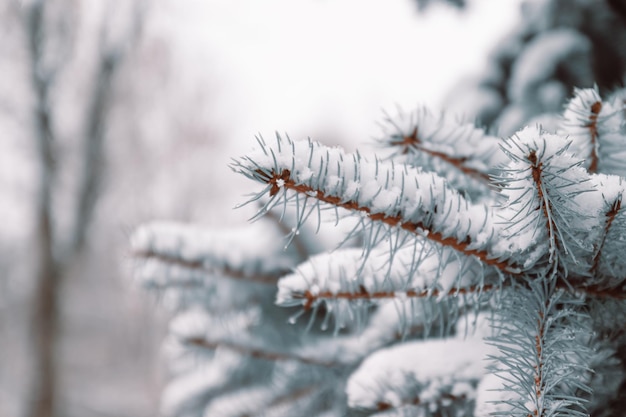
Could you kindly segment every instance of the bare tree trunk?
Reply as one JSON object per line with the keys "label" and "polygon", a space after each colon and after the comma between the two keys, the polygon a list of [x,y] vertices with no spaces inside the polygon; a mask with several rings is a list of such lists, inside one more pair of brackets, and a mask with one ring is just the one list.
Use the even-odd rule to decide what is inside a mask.
{"label": "bare tree trunk", "polygon": [[73,256],[81,251],[85,244],[89,226],[92,221],[98,197],[101,191],[104,166],[103,158],[104,148],[105,123],[110,99],[112,81],[118,64],[119,55],[114,52],[103,51],[99,59],[95,81],[94,90],[90,100],[84,136],[84,145],[82,161],[82,169],[76,209],[69,252],[68,256]]}
{"label": "bare tree trunk", "polygon": [[[61,276],[59,265],[54,261],[51,219],[48,201],[42,196],[39,203],[37,233],[36,237],[38,245],[38,261],[35,290],[33,298],[33,305],[31,329],[32,335],[32,346],[34,350],[33,361],[34,376],[32,390],[32,401],[27,415],[31,417],[53,417],[55,413],[56,385],[57,376],[56,363],[56,351],[59,320],[59,309],[58,305]],[[46,193],[45,184],[40,191],[42,195]]]}
{"label": "bare tree trunk", "polygon": [[[60,299],[64,276],[84,247],[101,187],[104,167],[102,158],[107,111],[110,103],[111,85],[124,53],[122,45],[109,49],[102,43],[94,81],[94,89],[88,100],[84,131],[82,168],[78,175],[80,181],[77,193],[77,205],[73,213],[74,221],[68,233],[69,242],[61,242],[54,230],[54,213],[52,196],[55,188],[55,136],[50,96],[55,69],[46,68],[42,58],[45,47],[45,0],[37,0],[24,9],[24,21],[30,59],[31,80],[35,96],[35,106],[33,114],[34,135],[38,148],[40,174],[35,219],[36,271],[31,316],[31,342],[33,350],[31,399],[26,416],[31,417],[54,417],[57,411],[57,350],[60,322]],[[138,12],[135,30],[129,34],[129,43],[136,40],[142,14]]]}
{"label": "bare tree trunk", "polygon": [[34,383],[34,390],[32,408],[28,415],[32,417],[50,417],[54,415],[55,384],[56,376],[55,364],[56,340],[58,321],[58,295],[61,276],[61,267],[55,259],[51,199],[54,167],[51,143],[50,121],[49,115],[44,107],[40,106],[37,110],[37,126],[40,160],[40,186],[36,214],[36,226],[34,239],[37,245],[37,264],[36,279],[33,297],[33,307],[31,328],[32,336],[32,346],[35,351],[33,367],[35,372]]}
{"label": "bare tree trunk", "polygon": [[52,213],[52,191],[54,179],[53,130],[49,104],[50,75],[44,71],[41,62],[43,33],[42,28],[44,10],[42,2],[35,2],[26,15],[26,25],[31,63],[31,75],[36,101],[34,112],[34,132],[38,147],[40,175],[35,224],[36,260],[36,278],[32,300],[31,325],[31,339],[33,355],[32,399],[26,414],[31,417],[53,417],[55,412],[56,350],[59,318],[58,311],[58,298],[60,279],[60,266],[55,258],[54,237]]}

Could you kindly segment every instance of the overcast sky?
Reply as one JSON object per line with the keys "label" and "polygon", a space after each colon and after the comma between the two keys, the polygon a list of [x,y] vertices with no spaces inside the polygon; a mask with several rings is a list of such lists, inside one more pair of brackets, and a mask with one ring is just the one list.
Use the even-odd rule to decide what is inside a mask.
{"label": "overcast sky", "polygon": [[337,135],[341,141],[362,142],[378,134],[376,121],[381,119],[383,109],[393,111],[396,104],[408,110],[421,103],[438,109],[442,98],[460,76],[480,71],[486,52],[513,25],[518,12],[519,1],[472,0],[468,12],[460,13],[446,6],[432,7],[427,14],[417,14],[414,2],[406,0],[171,0],[153,16],[176,33],[176,53],[181,75],[181,88],[196,89],[202,84],[211,85],[216,106],[211,117],[220,123],[226,140],[239,142],[259,132],[269,136],[275,131],[288,132],[294,137]]}

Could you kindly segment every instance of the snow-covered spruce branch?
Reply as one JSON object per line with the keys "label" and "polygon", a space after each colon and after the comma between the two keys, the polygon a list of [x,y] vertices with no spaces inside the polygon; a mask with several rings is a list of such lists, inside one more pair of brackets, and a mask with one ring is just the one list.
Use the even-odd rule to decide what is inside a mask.
{"label": "snow-covered spruce branch", "polygon": [[[144,285],[160,288],[171,286],[203,285],[208,276],[222,276],[267,284],[276,284],[279,276],[289,271],[299,259],[290,251],[285,251],[280,230],[268,222],[257,222],[253,227],[241,229],[237,231],[227,230],[221,232],[209,229],[204,230],[188,225],[173,223],[154,223],[143,226],[134,233],[131,240],[132,257],[137,260],[138,276]],[[261,247],[271,252],[272,256],[262,256]],[[167,274],[163,273],[164,268],[168,270]]]}
{"label": "snow-covered spruce branch", "polygon": [[452,248],[462,254],[479,258],[487,266],[494,267],[508,274],[519,272],[515,265],[510,265],[505,255],[496,244],[497,226],[494,222],[493,210],[489,206],[471,203],[447,184],[444,178],[417,169],[378,160],[369,161],[358,153],[348,154],[337,148],[330,148],[313,141],[294,141],[277,136],[275,144],[270,144],[259,138],[260,149],[236,161],[231,165],[234,170],[267,186],[251,200],[259,199],[268,192],[272,197],[260,214],[278,204],[285,204],[292,200],[298,208],[298,227],[315,211],[319,211],[321,203],[361,214],[369,223],[362,222],[362,227],[371,231],[376,230],[377,224],[387,226],[383,233],[369,233],[376,237],[370,244],[375,245],[398,230]]}
{"label": "snow-covered spruce branch", "polygon": [[624,191],[623,190],[606,203],[606,208],[604,214],[605,224],[599,240],[595,247],[595,253],[591,269],[592,273],[597,277],[596,282],[606,289],[611,289],[623,286],[626,281],[626,275],[625,271],[626,261],[622,255],[626,250],[626,241],[622,238],[626,232],[626,213],[622,205],[622,200]]}
{"label": "snow-covered spruce branch", "polygon": [[595,253],[591,270],[594,274],[599,268],[602,254],[608,238],[609,234],[614,232],[613,225],[620,211],[622,203],[622,194],[620,193],[612,203],[609,203],[609,207],[604,216],[606,220],[604,229],[599,241],[595,249]]}
{"label": "snow-covered spruce branch", "polygon": [[368,320],[361,323],[362,330],[348,335],[336,334],[329,337],[313,341],[299,348],[300,354],[309,357],[317,357],[328,358],[349,368],[356,366],[370,354],[380,348],[392,345],[406,340],[428,336],[434,333],[442,336],[452,334],[454,330],[455,319],[471,311],[475,307],[458,307],[452,303],[448,304],[442,301],[449,309],[438,305],[424,303],[419,305],[409,299],[390,302],[377,302],[377,308],[368,314]]}
{"label": "snow-covered spruce branch", "polygon": [[292,293],[293,299],[303,299],[304,306],[305,310],[310,310],[312,305],[316,304],[320,301],[341,300],[358,301],[356,300],[379,301],[389,299],[424,298],[431,297],[463,296],[470,294],[478,294],[487,291],[493,291],[495,286],[493,284],[481,285],[473,285],[466,287],[457,287],[444,291],[436,289],[407,289],[403,291],[380,291],[369,292],[364,287],[360,287],[357,291],[343,291],[333,292],[328,290],[315,293],[305,289],[304,293]]}
{"label": "snow-covered spruce branch", "polygon": [[590,174],[583,168],[584,160],[569,151],[571,143],[567,138],[542,132],[539,128],[526,128],[505,142],[504,150],[512,160],[500,177],[504,185],[503,192],[508,202],[498,214],[502,217],[506,224],[505,233],[511,243],[511,248],[527,254],[526,262],[543,264],[562,269],[559,280],[585,281],[585,287],[590,287],[599,281],[587,277],[594,277],[603,253],[614,253],[614,250],[624,248],[621,239],[607,241],[606,236],[613,228],[615,222],[621,223],[624,215],[620,203],[624,190],[623,178],[614,175]]}
{"label": "snow-covered spruce branch", "polygon": [[455,188],[466,191],[471,195],[479,195],[494,189],[490,181],[490,175],[494,174],[499,166],[506,162],[506,157],[497,149],[502,139],[487,135],[485,131],[472,123],[460,121],[444,113],[436,115],[424,107],[410,113],[400,111],[397,117],[387,115],[384,126],[385,133],[381,141],[382,145],[391,149],[394,160],[413,166],[432,170],[447,178]]}
{"label": "snow-covered spruce branch", "polygon": [[[448,322],[452,316],[466,313],[469,308],[445,311],[434,306],[417,308],[406,300],[395,305],[391,303],[383,304],[372,314],[368,321],[361,324],[362,331],[355,334],[343,335],[335,335],[305,344],[279,350],[272,346],[270,339],[264,340],[263,334],[258,338],[250,338],[251,329],[261,318],[256,310],[252,309],[245,313],[223,313],[218,316],[212,316],[209,312],[195,309],[180,314],[173,320],[170,331],[172,340],[186,350],[207,353],[218,351],[228,351],[246,358],[278,363],[294,362],[302,365],[334,369],[352,369],[376,349],[412,336],[428,334],[433,326],[444,321]],[[441,329],[441,334],[450,334],[455,329]]]}
{"label": "snow-covered spruce branch", "polygon": [[473,320],[469,323],[461,320],[454,336],[448,339],[431,339],[423,341],[415,341],[379,350],[367,358],[351,376],[347,385],[348,400],[351,407],[381,411],[388,410],[402,411],[404,413],[395,415],[420,415],[436,410],[442,412],[449,411],[453,416],[455,412],[471,413],[473,401],[476,395],[476,386],[485,374],[485,363],[482,359],[487,355],[495,352],[494,348],[484,342],[483,337],[489,334],[488,315],[471,313]]}
{"label": "snow-covered spruce branch", "polygon": [[588,345],[592,336],[588,317],[580,308],[584,299],[572,297],[565,292],[546,282],[534,282],[530,288],[519,288],[515,291],[508,291],[504,296],[501,318],[495,320],[494,327],[498,331],[491,341],[500,350],[500,354],[493,357],[499,365],[494,369],[504,380],[504,390],[511,392],[511,398],[516,398],[498,415],[509,416],[537,416],[546,417],[555,415],[586,416],[585,398],[580,397],[582,393],[590,393],[587,376],[594,353]]}
{"label": "snow-covered spruce branch", "polygon": [[227,349],[237,353],[241,355],[255,359],[264,360],[273,362],[292,361],[307,365],[320,366],[330,368],[337,367],[341,364],[329,361],[322,361],[317,359],[299,355],[292,352],[284,352],[274,351],[267,348],[255,348],[248,345],[231,341],[212,341],[202,337],[181,338],[181,342],[188,346],[198,348],[213,350],[218,348]]}
{"label": "snow-covered spruce branch", "polygon": [[348,381],[347,390],[349,407],[383,411],[392,409],[403,410],[409,415],[419,415],[418,410],[443,410],[447,409],[471,411],[471,403],[475,395],[475,387],[484,374],[484,365],[481,360],[484,355],[483,343],[460,341],[435,340],[408,343],[380,350],[369,357],[363,363],[352,375]]}
{"label": "snow-covered spruce branch", "polygon": [[372,304],[386,301],[411,303],[416,310],[428,311],[430,316],[435,317],[444,309],[447,313],[447,319],[451,320],[455,312],[469,305],[476,309],[489,299],[491,292],[500,286],[499,274],[486,275],[480,263],[471,258],[460,256],[452,249],[433,247],[426,242],[414,241],[412,245],[398,249],[391,260],[388,249],[374,248],[366,259],[361,249],[340,249],[335,252],[317,255],[297,267],[293,273],[282,278],[278,285],[277,305],[286,306],[302,306],[304,310],[316,310],[323,304],[327,317],[333,315],[336,329],[364,321]]}
{"label": "snow-covered spruce branch", "polygon": [[272,383],[239,390],[231,394],[224,395],[212,402],[205,412],[205,416],[226,417],[244,417],[285,416],[296,415],[303,410],[312,408],[312,404],[322,401],[327,388],[323,387],[319,383],[301,387],[286,387],[272,380]]}
{"label": "snow-covered spruce branch", "polygon": [[[221,280],[201,306],[205,325],[193,331],[171,332],[181,354],[204,359],[211,370],[203,386],[199,375],[190,376],[190,399],[205,416],[367,415],[387,416],[494,415],[522,417],[594,415],[608,401],[614,401],[624,375],[617,356],[626,340],[622,327],[625,310],[626,226],[624,168],[606,152],[624,155],[626,116],[622,97],[602,101],[594,90],[577,90],[555,134],[531,126],[506,139],[497,139],[447,118],[418,113],[405,123],[390,121],[393,130],[385,140],[393,155],[384,161],[306,141],[278,138],[273,144],[258,138],[259,149],[232,163],[234,170],[265,185],[250,201],[264,204],[251,228],[261,228],[234,240],[216,233],[222,243],[198,244],[211,238],[180,230],[175,233],[153,229],[168,244],[144,244],[156,265],[145,277],[151,282],[177,285],[174,270],[205,276],[207,264],[212,277],[235,255],[241,268],[240,254],[256,265],[283,259],[288,272],[275,269],[269,274],[279,278],[277,296],[270,285],[255,285],[249,280]],[[353,237],[359,248],[344,247],[325,253],[332,245],[310,250],[311,231],[328,229],[327,215],[344,223],[353,218],[353,228],[334,228],[338,242]],[[171,416],[184,416],[184,372],[194,374],[188,360],[176,369]],[[280,233],[303,244],[304,251],[290,246],[285,256]],[[488,326],[472,336],[469,316]],[[250,243],[262,242],[241,252],[238,242]],[[490,358],[493,372],[483,370],[484,358]],[[249,321],[237,319],[237,312],[248,312]],[[295,217],[281,229],[274,222]],[[273,210],[269,229],[265,229],[268,211]],[[187,326],[190,316],[178,315]],[[486,335],[493,345],[483,343]]]}
{"label": "snow-covered spruce branch", "polygon": [[585,161],[584,165],[590,173],[607,173],[626,176],[626,151],[623,146],[624,124],[624,99],[616,95],[605,102],[600,96],[597,88],[576,89],[575,94],[566,107],[558,134],[568,138],[572,143],[570,151]]}
{"label": "snow-covered spruce branch", "polygon": [[179,315],[172,321],[170,332],[177,342],[189,348],[212,351],[218,349],[225,349],[236,353],[245,357],[273,362],[291,361],[306,365],[320,366],[328,368],[339,367],[339,363],[331,361],[325,361],[314,356],[309,357],[301,354],[295,349],[281,351],[271,347],[271,340],[265,340],[265,335],[254,336],[251,330],[260,321],[261,313],[258,308],[250,309],[246,311],[239,311],[227,314],[223,313],[217,316],[197,308]]}
{"label": "snow-covered spruce branch", "polygon": [[[517,133],[503,144],[503,151],[512,159],[501,176],[501,180],[505,185],[503,192],[507,197],[508,202],[503,211],[502,216],[507,225],[505,232],[513,247],[527,247],[534,248],[534,254],[543,254],[548,251],[550,264],[556,265],[556,257],[560,256],[562,260],[572,258],[574,264],[579,261],[573,257],[581,250],[591,251],[582,238],[595,226],[601,201],[594,192],[598,187],[582,166],[583,160],[567,152],[570,142],[565,138],[543,132],[537,127],[529,127]],[[526,262],[536,262],[540,260],[530,255]]]}

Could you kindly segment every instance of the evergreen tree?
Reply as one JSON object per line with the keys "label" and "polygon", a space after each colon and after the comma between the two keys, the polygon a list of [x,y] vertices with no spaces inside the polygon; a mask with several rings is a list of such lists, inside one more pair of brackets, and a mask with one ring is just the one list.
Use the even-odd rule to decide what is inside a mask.
{"label": "evergreen tree", "polygon": [[[389,116],[375,156],[328,147],[311,140],[299,141],[279,136],[272,140],[257,138],[256,149],[233,161],[231,168],[262,185],[246,203],[259,205],[254,224],[239,230],[207,230],[195,225],[156,223],[141,226],[131,239],[138,280],[161,295],[164,304],[174,311],[167,348],[171,381],[163,394],[163,414],[167,416],[553,416],[617,416],[623,413],[619,399],[623,396],[626,302],[625,258],[626,212],[622,205],[626,172],[626,89],[607,94],[602,88],[577,88],[562,113],[501,138],[449,114],[435,114],[425,109]],[[521,83],[520,91],[538,90],[535,84]]]}

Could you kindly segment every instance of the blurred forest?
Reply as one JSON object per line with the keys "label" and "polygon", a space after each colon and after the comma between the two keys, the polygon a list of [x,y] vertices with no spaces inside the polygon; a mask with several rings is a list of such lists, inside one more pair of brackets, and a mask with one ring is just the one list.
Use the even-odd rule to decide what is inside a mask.
{"label": "blurred forest", "polygon": [[155,5],[145,1],[90,2],[56,0],[27,2],[7,1],[0,6],[2,63],[0,124],[3,134],[0,143],[0,212],[4,220],[0,235],[0,416],[155,416],[160,389],[159,360],[161,325],[152,302],[134,287],[125,264],[128,231],[143,219],[163,217],[188,218],[191,204],[184,175],[193,175],[194,168],[181,170],[197,151],[210,155],[214,134],[203,117],[207,90],[183,91],[173,84],[168,27],[148,27]]}
{"label": "blurred forest", "polygon": [[[285,52],[259,53],[226,29],[219,36],[220,24],[250,26],[249,39],[267,34],[268,44],[280,44],[311,10],[316,25],[336,10],[326,2],[307,2],[303,13],[281,1],[267,1],[267,18],[257,13],[263,7],[251,5],[245,13],[220,1],[117,0],[94,2],[75,0],[8,0],[0,3],[0,97],[0,216],[3,220],[0,230],[0,417],[93,416],[157,416],[163,380],[159,355],[166,322],[155,301],[132,281],[127,242],[131,230],[146,220],[167,219],[225,225],[246,217],[229,211],[250,185],[227,172],[228,157],[243,143],[249,143],[257,129],[282,129],[350,147],[376,133],[375,119],[383,105],[413,105],[420,100],[445,106],[487,123],[495,122],[506,133],[533,116],[557,110],[573,85],[588,86],[602,73],[601,87],[619,84],[624,58],[616,59],[615,73],[603,74],[594,53],[596,43],[611,57],[624,43],[623,31],[614,31],[610,41],[594,31],[596,24],[586,24],[584,7],[571,14],[545,13],[544,2],[560,11],[559,2],[527,1],[525,24],[517,24],[519,2],[489,7],[486,1],[450,2],[467,5],[461,10],[442,3],[416,14],[428,2],[390,1],[388,17],[369,1],[358,7],[365,17],[354,19],[357,36],[340,39],[344,20],[354,12],[356,1],[341,3],[321,45],[313,34],[304,46],[292,44],[282,63],[273,60]],[[530,51],[533,37],[557,27],[587,27],[591,34],[573,29],[552,32],[554,49],[567,49],[532,75],[528,70],[546,50]],[[335,41],[350,51],[354,47],[354,57],[334,51],[339,62],[306,62],[307,57]],[[398,41],[399,31],[422,25],[443,43],[416,42],[417,31]],[[424,94],[427,88],[453,87],[459,76],[471,70],[482,75],[463,80],[445,100],[445,90]],[[370,27],[380,19],[388,33],[367,36]],[[416,75],[422,56],[421,47],[434,64]],[[476,29],[488,26],[474,45],[464,31]],[[316,79],[316,73],[345,73],[345,78]],[[275,22],[285,22],[286,35],[269,29]],[[496,51],[486,55],[504,33],[511,33]],[[469,50],[473,58],[460,65],[456,57]],[[280,67],[310,70],[286,76]],[[456,45],[442,56],[435,55],[442,46]],[[314,94],[315,108],[291,101],[306,102]],[[365,56],[378,62],[368,71]],[[525,95],[529,89],[541,89],[541,95]],[[561,62],[576,60],[571,70]],[[271,117],[282,112],[290,114],[284,119]],[[273,88],[270,98],[263,85]],[[283,90],[275,88],[282,77]]]}

